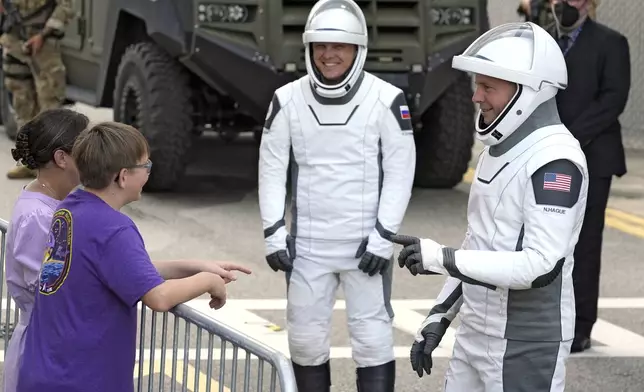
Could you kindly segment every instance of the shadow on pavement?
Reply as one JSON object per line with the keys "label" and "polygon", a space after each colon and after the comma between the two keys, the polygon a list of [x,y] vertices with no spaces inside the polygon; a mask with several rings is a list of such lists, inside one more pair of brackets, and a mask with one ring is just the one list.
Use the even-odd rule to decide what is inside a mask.
{"label": "shadow on pavement", "polygon": [[214,135],[207,135],[200,138],[193,146],[190,155],[192,159],[187,168],[186,173],[174,191],[170,192],[146,192],[146,197],[152,197],[158,200],[176,202],[188,202],[192,205],[217,205],[235,203],[256,192],[257,186],[257,172],[258,146],[252,137],[244,135],[233,141],[227,142]]}

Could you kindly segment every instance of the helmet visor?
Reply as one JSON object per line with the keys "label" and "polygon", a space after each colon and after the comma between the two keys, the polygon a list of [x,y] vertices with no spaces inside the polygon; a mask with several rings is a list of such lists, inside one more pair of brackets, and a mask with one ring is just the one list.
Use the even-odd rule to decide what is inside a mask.
{"label": "helmet visor", "polygon": [[531,25],[527,23],[518,22],[505,24],[491,30],[484,34],[461,54],[453,58],[453,68],[472,73],[485,75],[529,86],[535,90],[540,90],[543,79],[532,74],[535,61],[535,34]]}
{"label": "helmet visor", "polygon": [[315,42],[338,42],[366,46],[367,44],[367,38],[366,23],[361,10],[355,3],[345,0],[322,0],[314,6],[308,19],[303,36],[304,44]]}

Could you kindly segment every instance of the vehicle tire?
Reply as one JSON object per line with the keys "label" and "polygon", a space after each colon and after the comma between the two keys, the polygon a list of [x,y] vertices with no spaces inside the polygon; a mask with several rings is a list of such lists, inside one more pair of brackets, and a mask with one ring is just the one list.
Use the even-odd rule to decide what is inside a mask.
{"label": "vehicle tire", "polygon": [[423,129],[416,137],[417,160],[415,174],[415,185],[422,188],[452,188],[461,182],[471,160],[474,137],[473,123],[475,108],[471,100],[472,94],[472,86],[470,77],[463,72],[422,117]]}
{"label": "vehicle tire", "polygon": [[18,127],[15,118],[15,113],[13,109],[10,97],[10,93],[5,89],[4,82],[4,76],[0,63],[0,114],[1,118],[0,120],[0,124],[4,125],[5,135],[11,140],[15,140],[18,132]]}
{"label": "vehicle tire", "polygon": [[166,191],[174,189],[186,170],[188,154],[193,136],[191,93],[188,76],[180,64],[152,42],[141,42],[129,46],[122,57],[117,73],[114,94],[114,120],[137,127],[146,138],[150,146],[150,158],[154,164],[148,181],[144,189],[148,191]]}

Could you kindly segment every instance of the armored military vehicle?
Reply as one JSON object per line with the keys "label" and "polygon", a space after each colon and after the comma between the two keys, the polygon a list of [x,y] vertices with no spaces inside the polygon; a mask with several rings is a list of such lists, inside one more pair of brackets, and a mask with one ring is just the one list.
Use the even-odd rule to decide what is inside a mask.
{"label": "armored military vehicle", "polygon": [[[189,149],[202,132],[214,130],[225,134],[253,130],[259,138],[272,95],[275,89],[304,74],[305,68],[302,34],[308,13],[315,0],[75,0],[76,17],[69,25],[62,43],[68,75],[67,99],[95,106],[113,108],[115,120],[135,125],[149,139],[154,167],[146,190],[171,190],[181,177],[188,162]],[[368,21],[370,45],[365,69],[403,89],[406,93],[416,130],[417,156],[416,185],[422,187],[451,188],[460,182],[471,157],[474,109],[471,99],[471,79],[465,74],[451,69],[451,57],[460,53],[487,27],[486,0],[358,0]],[[7,94],[3,92],[0,99],[5,124],[11,128],[11,111]]]}

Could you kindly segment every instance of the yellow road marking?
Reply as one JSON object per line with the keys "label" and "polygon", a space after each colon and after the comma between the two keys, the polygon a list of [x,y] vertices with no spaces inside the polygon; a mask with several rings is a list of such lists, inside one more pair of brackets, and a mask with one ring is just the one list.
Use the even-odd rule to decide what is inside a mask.
{"label": "yellow road marking", "polygon": [[628,213],[618,210],[611,208],[607,208],[606,213],[612,217],[616,218],[635,226],[639,226],[644,228],[644,218]]}
{"label": "yellow road marking", "polygon": [[[187,367],[187,376],[185,381],[183,378],[183,369],[184,365],[183,361],[177,361],[176,368],[176,382],[186,386],[189,391],[194,392],[198,391],[203,392],[207,392],[207,375],[200,371],[198,372],[199,376],[198,387],[195,391],[194,387],[197,373],[197,369],[189,363]],[[172,377],[172,363],[166,361],[164,369],[165,376]],[[161,373],[161,361],[155,359],[153,373],[155,375]],[[143,377],[149,376],[150,365],[149,361],[144,361],[143,370]],[[210,390],[214,391],[219,390],[219,383],[213,378],[211,381],[211,386]],[[139,371],[137,362],[134,369],[134,378],[138,379]],[[231,390],[224,386],[222,391],[231,392]]]}
{"label": "yellow road marking", "polygon": [[605,222],[606,226],[616,229],[628,234],[642,238],[644,238],[644,227],[630,224],[629,223],[614,216],[611,216],[607,211],[605,218]]}
{"label": "yellow road marking", "polygon": [[[607,208],[605,218],[605,225],[612,228],[637,237],[644,238],[644,218],[622,211],[611,208]],[[463,182],[470,184],[472,183],[474,176],[474,168],[469,168],[463,177]]]}
{"label": "yellow road marking", "polygon": [[463,182],[471,184],[473,180],[474,175],[474,171],[475,172],[473,168],[468,168],[468,169],[464,175],[463,178]]}

